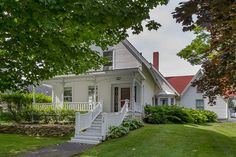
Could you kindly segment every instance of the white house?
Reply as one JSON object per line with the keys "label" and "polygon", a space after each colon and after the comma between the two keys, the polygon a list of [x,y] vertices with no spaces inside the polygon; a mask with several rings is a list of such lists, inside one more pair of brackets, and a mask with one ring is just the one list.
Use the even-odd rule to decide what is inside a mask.
{"label": "white house", "polygon": [[194,87],[192,86],[192,82],[201,75],[201,70],[199,70],[196,75],[183,76],[179,76],[167,77],[166,78],[171,85],[177,90],[180,95],[179,104],[183,106],[188,108],[199,109],[209,110],[215,112],[217,115],[219,119],[227,119],[228,117],[228,109],[227,100],[224,100],[222,97],[218,96],[216,100],[214,105],[209,104],[208,98],[203,96],[203,93],[198,90],[196,86]]}
{"label": "white house", "polygon": [[148,62],[131,44],[127,39],[101,53],[105,57],[106,57],[112,62],[103,66],[102,69],[95,71],[89,71],[80,75],[69,75],[57,76],[51,79],[41,82],[52,88],[52,96],[53,104],[70,108],[87,111],[90,111],[85,114],[77,114],[76,118],[76,131],[75,136],[71,141],[86,143],[99,143],[106,136],[109,126],[116,125],[120,125],[127,114],[142,114],[145,105],[173,105],[179,103],[186,107],[203,109],[202,105],[204,104],[204,109],[214,110],[220,118],[226,118],[227,111],[216,107],[206,107],[206,102],[202,96],[202,93],[197,93],[196,89],[190,85],[193,77],[186,82],[184,86],[181,86],[181,90],[175,86],[181,85],[182,81],[173,83],[170,77],[165,78],[159,71],[159,52],[153,52],[153,64]]}
{"label": "white house", "polygon": [[[172,104],[176,103],[175,97],[179,96],[178,92],[174,89],[158,70],[159,55],[157,51],[153,54],[154,66],[150,63],[132,46],[128,40],[125,40],[112,47],[110,47],[108,51],[102,52],[103,56],[110,59],[111,63],[102,67],[102,70],[92,71],[79,75],[69,75],[57,76],[49,80],[41,82],[52,88],[52,96],[53,104],[62,105],[66,106],[68,108],[75,108],[81,110],[89,110],[88,114],[82,115],[77,115],[76,138],[72,139],[75,141],[90,143],[98,143],[105,135],[110,125],[119,125],[127,112],[134,114],[143,113],[144,105]],[[87,131],[82,132],[84,129]]]}
{"label": "white house", "polygon": [[[103,102],[103,112],[118,112],[122,107],[126,98],[130,101],[129,109],[134,112],[143,112],[143,106],[146,105],[169,104],[175,104],[175,97],[178,93],[166,80],[157,69],[158,64],[154,64],[154,66],[145,59],[127,40],[125,40],[103,53],[104,56],[109,58],[112,62],[104,67],[99,71],[92,71],[79,75],[69,75],[57,76],[49,80],[42,82],[52,88],[52,93],[53,103],[61,104],[65,103],[86,102]],[[154,62],[158,62],[159,57],[157,51],[154,55]]]}

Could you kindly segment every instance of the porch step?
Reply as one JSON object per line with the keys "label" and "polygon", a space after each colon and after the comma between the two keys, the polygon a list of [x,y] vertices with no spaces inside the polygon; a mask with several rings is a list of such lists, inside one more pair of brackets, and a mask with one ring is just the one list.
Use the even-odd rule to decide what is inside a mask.
{"label": "porch step", "polygon": [[92,123],[91,127],[94,127],[92,126],[97,127],[101,127],[101,124],[103,123]]}
{"label": "porch step", "polygon": [[[101,137],[101,133],[99,132],[84,132],[80,134],[80,135],[89,136],[96,136]],[[79,136],[79,135],[76,135],[76,137]]]}
{"label": "porch step", "polygon": [[87,140],[85,139],[90,140],[102,140],[102,136],[98,136],[86,135],[79,135],[74,138],[79,139],[80,139]]}
{"label": "porch step", "polygon": [[102,114],[98,115],[94,121],[92,122],[91,127],[88,128],[79,134],[76,134],[74,138],[71,139],[71,142],[85,143],[88,144],[97,144],[101,142],[102,140],[102,136],[101,132],[102,126],[102,115],[100,115]]}
{"label": "porch step", "polygon": [[94,140],[84,139],[73,138],[73,140],[72,138],[70,142],[77,143],[91,144],[98,144],[102,141],[98,140]]}

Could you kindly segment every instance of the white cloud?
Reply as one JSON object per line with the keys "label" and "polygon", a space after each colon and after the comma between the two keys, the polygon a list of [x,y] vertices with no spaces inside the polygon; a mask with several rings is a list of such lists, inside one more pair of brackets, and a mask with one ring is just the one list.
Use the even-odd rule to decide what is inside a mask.
{"label": "white cloud", "polygon": [[155,31],[151,31],[145,30],[141,34],[137,35],[132,35],[130,32],[130,36],[128,39],[143,55],[149,62],[152,62],[152,54],[155,50],[160,52],[160,69],[161,73],[165,76],[182,75],[191,75],[196,73],[201,66],[192,66],[186,61],[175,55],[187,45],[194,39],[194,35],[190,32],[182,32],[181,24],[177,24],[172,17],[172,13],[179,2],[184,0],[175,0],[169,2],[168,6],[159,6],[151,11],[150,14],[151,18],[158,22],[163,26],[159,30]]}

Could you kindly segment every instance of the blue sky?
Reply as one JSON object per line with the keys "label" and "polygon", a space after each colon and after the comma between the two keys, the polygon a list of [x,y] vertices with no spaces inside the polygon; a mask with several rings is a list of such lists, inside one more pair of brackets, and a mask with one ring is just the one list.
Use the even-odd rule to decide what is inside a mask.
{"label": "blue sky", "polygon": [[160,23],[162,27],[156,31],[151,31],[145,30],[138,35],[132,35],[131,33],[128,39],[136,48],[138,51],[142,52],[143,56],[150,62],[152,62],[152,53],[155,51],[159,51],[160,55],[160,72],[165,76],[191,75],[196,73],[199,70],[200,66],[193,66],[186,61],[177,56],[176,54],[187,45],[194,39],[194,35],[190,32],[183,32],[181,24],[177,24],[172,17],[172,13],[179,2],[184,0],[171,0],[167,6],[159,6],[151,11],[150,14],[151,18],[155,20]]}

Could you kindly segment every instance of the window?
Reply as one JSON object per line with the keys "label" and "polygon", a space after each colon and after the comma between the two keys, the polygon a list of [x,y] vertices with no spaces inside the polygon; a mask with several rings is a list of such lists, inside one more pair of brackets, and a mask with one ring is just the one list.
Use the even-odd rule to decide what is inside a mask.
{"label": "window", "polygon": [[64,87],[64,102],[72,102],[72,87]]}
{"label": "window", "polygon": [[196,99],[196,109],[199,109],[204,110],[204,100],[202,99]]}
{"label": "window", "polygon": [[137,86],[134,86],[134,99],[136,103],[137,101]]}
{"label": "window", "polygon": [[96,102],[94,101],[98,102],[98,89],[96,85],[96,94],[95,91],[95,86],[89,86],[88,89],[88,101],[91,102]]}
{"label": "window", "polygon": [[171,98],[171,105],[174,105],[174,98]]}
{"label": "window", "polygon": [[168,98],[160,98],[160,105],[168,105]]}
{"label": "window", "polygon": [[104,70],[109,70],[109,67],[112,67],[113,63],[113,50],[111,50],[103,52],[103,57],[107,58],[110,62],[110,63],[104,65]]}

